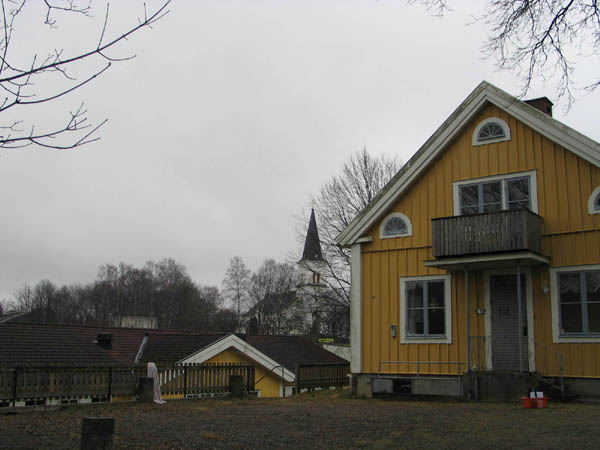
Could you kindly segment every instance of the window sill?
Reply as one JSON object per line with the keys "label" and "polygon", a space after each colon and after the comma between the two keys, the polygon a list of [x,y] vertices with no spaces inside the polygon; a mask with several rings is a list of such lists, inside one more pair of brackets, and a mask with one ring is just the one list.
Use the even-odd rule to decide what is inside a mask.
{"label": "window sill", "polygon": [[600,335],[559,335],[557,339],[553,342],[558,343],[600,343]]}
{"label": "window sill", "polygon": [[451,344],[452,342],[450,337],[435,336],[429,337],[425,336],[401,336],[401,343],[406,344]]}

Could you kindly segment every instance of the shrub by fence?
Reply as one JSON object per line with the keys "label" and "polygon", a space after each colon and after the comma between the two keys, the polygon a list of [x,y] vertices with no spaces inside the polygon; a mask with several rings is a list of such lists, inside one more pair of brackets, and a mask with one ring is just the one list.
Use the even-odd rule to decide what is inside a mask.
{"label": "shrub by fence", "polygon": [[318,388],[343,387],[349,385],[349,377],[347,376],[350,372],[350,367],[349,363],[337,363],[335,364],[308,364],[296,366],[296,392],[300,392],[304,389],[312,390]]}
{"label": "shrub by fence", "polygon": [[[117,397],[132,396],[137,395],[139,377],[146,376],[146,366],[116,367],[56,367],[34,367],[0,368],[0,406],[21,405],[45,403],[48,398],[60,403],[65,399],[89,398],[93,401],[110,401]],[[159,376],[162,394],[183,396],[222,393],[228,392],[230,374],[242,375],[247,391],[254,390],[254,367],[250,365],[183,365],[159,367]]]}

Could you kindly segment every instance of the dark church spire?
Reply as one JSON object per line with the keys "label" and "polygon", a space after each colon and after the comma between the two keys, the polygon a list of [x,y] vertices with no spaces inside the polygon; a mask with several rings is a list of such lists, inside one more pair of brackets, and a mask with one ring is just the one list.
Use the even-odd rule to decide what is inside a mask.
{"label": "dark church spire", "polygon": [[303,253],[301,261],[324,261],[322,254],[314,210],[312,209]]}

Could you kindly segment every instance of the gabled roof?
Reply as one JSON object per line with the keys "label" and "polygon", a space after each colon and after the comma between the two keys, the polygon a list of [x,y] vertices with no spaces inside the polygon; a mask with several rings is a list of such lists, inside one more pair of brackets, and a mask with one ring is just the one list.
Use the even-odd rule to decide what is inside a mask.
{"label": "gabled roof", "polygon": [[25,316],[29,312],[25,311],[10,311],[3,314],[5,315],[0,315],[0,323],[2,323],[12,321],[14,322],[17,318]]}
{"label": "gabled roof", "polygon": [[306,338],[301,336],[251,335],[241,336],[248,343],[273,359],[291,371],[295,371],[295,366],[303,364],[326,364],[347,363],[346,360],[325,349]]}
{"label": "gabled roof", "polygon": [[336,239],[337,244],[346,247],[357,242],[370,227],[375,223],[429,166],[435,159],[452,141],[487,103],[493,104],[541,134],[596,166],[600,167],[600,144],[592,140],[555,119],[483,80],[474,90],[399,171],[373,200],[350,224]]}
{"label": "gabled roof", "polygon": [[152,330],[147,333],[147,340],[140,356],[140,362],[145,363],[150,362],[154,362],[162,364],[174,363],[186,357],[224,337],[225,333],[206,334],[179,332],[172,332],[156,330]]}
{"label": "gabled roof", "polygon": [[280,367],[281,371],[274,372],[277,376],[281,373],[284,380],[290,382],[294,381],[295,377],[295,373],[285,368],[279,363],[247,343],[235,334],[231,334],[224,337],[204,348],[186,357],[178,362],[184,364],[191,364],[189,363],[201,364],[224,351],[233,348],[244,355],[251,360],[256,362],[270,371],[274,371]]}
{"label": "gabled roof", "polygon": [[316,221],[314,209],[312,209],[308,227],[306,239],[302,257],[301,261],[324,261],[322,254],[319,236]]}
{"label": "gabled roof", "polygon": [[187,356],[178,362],[183,363],[202,363],[228,349],[233,348],[269,370],[273,370],[274,375],[280,376],[283,367],[283,378],[287,381],[295,381],[295,366],[301,364],[324,364],[347,363],[344,359],[324,349],[306,338],[299,336],[256,335],[230,334]]}
{"label": "gabled roof", "polygon": [[[347,363],[343,359],[305,338],[297,336],[206,334],[165,330],[150,330],[142,329],[11,323],[0,324],[0,367],[43,366],[53,365],[81,367],[86,366],[134,366],[139,351],[139,363],[155,362],[159,364],[201,363],[230,348],[234,348],[269,370],[283,367],[285,381],[294,381],[296,364],[316,364]],[[96,341],[100,333],[112,335],[112,348],[104,349]],[[282,374],[278,369],[276,375]]]}

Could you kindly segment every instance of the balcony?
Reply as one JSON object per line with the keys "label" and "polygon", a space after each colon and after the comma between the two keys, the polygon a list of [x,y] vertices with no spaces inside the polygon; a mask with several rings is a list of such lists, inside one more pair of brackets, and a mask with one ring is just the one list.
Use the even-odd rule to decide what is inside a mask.
{"label": "balcony", "polygon": [[542,244],[541,240],[542,228],[542,218],[529,210],[511,210],[505,211],[464,216],[457,216],[432,219],[432,235],[433,257],[438,258],[473,256],[499,253],[530,252],[542,254]]}

